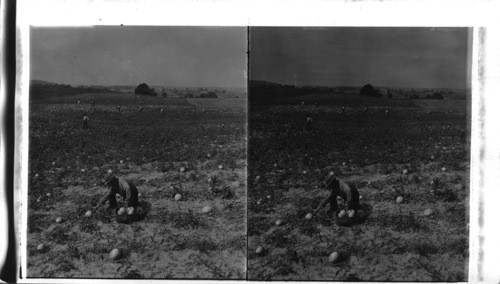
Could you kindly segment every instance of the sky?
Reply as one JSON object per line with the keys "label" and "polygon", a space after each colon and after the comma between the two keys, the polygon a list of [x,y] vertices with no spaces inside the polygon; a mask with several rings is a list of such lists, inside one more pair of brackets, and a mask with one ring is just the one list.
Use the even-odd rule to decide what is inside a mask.
{"label": "sky", "polygon": [[247,55],[247,27],[156,27],[100,26],[96,27],[32,27],[30,37],[30,73],[31,79],[74,85],[137,85],[143,82],[152,86],[220,87],[246,87]]}
{"label": "sky", "polygon": [[361,86],[367,84],[382,87],[417,88],[452,88],[465,89],[470,86],[468,60],[469,51],[468,28],[450,28],[352,27],[309,28],[299,27],[251,27],[250,32],[250,70],[249,75],[251,80],[260,80],[293,85],[343,86]]}

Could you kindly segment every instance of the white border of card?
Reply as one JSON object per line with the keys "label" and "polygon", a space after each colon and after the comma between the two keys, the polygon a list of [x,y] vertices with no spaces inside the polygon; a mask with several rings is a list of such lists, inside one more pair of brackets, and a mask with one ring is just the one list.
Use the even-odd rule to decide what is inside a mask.
{"label": "white border of card", "polygon": [[[470,211],[470,239],[469,282],[500,282],[500,245],[498,241],[500,235],[495,217],[500,215],[500,207],[496,204],[499,199],[500,171],[500,112],[496,110],[500,99],[500,28],[494,26],[500,6],[492,1],[347,1],[223,0],[219,1],[199,0],[136,1],[132,0],[56,1],[19,0],[17,13],[19,50],[18,54],[21,65],[17,72],[16,113],[16,145],[16,170],[15,185],[17,230],[19,250],[19,263],[25,275],[26,270],[27,180],[28,150],[28,128],[29,40],[29,26],[141,25],[214,26],[426,26],[471,27],[472,44],[471,73],[472,85]],[[24,275],[17,281],[24,283],[86,283],[91,280],[51,279],[26,279]],[[111,280],[104,281],[132,283],[138,280]],[[479,227],[480,215],[485,220]],[[6,246],[1,243],[2,254]],[[156,282],[159,280],[143,280],[147,282]],[[5,221],[2,217],[2,227]],[[3,237],[0,242],[5,242]]]}

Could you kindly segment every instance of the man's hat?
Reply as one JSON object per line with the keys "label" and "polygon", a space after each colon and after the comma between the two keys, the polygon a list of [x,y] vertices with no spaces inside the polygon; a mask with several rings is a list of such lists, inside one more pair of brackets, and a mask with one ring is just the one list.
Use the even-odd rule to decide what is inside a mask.
{"label": "man's hat", "polygon": [[110,170],[105,178],[105,184],[109,184],[112,180],[116,178],[113,172]]}
{"label": "man's hat", "polygon": [[331,173],[329,174],[328,175],[325,180],[325,184],[328,185],[329,185],[336,181],[337,180],[333,174]]}

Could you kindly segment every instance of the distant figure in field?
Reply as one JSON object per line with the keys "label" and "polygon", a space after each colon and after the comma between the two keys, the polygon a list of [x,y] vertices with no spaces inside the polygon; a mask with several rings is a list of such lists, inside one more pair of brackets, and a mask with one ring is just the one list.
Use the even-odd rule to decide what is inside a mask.
{"label": "distant figure in field", "polygon": [[324,189],[329,190],[329,194],[320,204],[317,209],[313,210],[313,215],[317,214],[318,211],[328,203],[330,203],[330,212],[335,213],[338,211],[337,196],[341,197],[348,205],[348,210],[355,210],[360,209],[359,202],[359,193],[357,188],[353,182],[344,182],[346,181],[336,179],[333,175],[329,175],[324,183]]}
{"label": "distant figure in field", "polygon": [[386,116],[390,115],[389,114],[389,110],[386,110],[385,113]]}
{"label": "distant figure in field", "polygon": [[345,112],[345,107],[342,107],[341,110],[341,114],[344,114]]}
{"label": "distant figure in field", "polygon": [[136,187],[132,181],[120,177],[116,177],[113,173],[109,173],[105,180],[105,184],[108,188],[107,194],[101,199],[97,205],[93,210],[95,212],[100,206],[109,201],[109,209],[117,209],[116,193],[122,196],[124,200],[126,207],[133,207],[135,212],[139,205],[138,198],[138,191]]}
{"label": "distant figure in field", "polygon": [[79,106],[81,102],[79,101],[77,101],[77,103]]}
{"label": "distant figure in field", "polygon": [[141,107],[143,106],[139,107],[139,111],[142,112],[143,111],[143,107]]}
{"label": "distant figure in field", "polygon": [[161,108],[160,111],[161,115],[164,116],[164,108]]}
{"label": "distant figure in field", "polygon": [[91,103],[92,108],[93,107],[95,106],[95,102],[93,100]]}
{"label": "distant figure in field", "polygon": [[317,108],[319,104],[317,100],[315,103],[315,107]]}
{"label": "distant figure in field", "polygon": [[367,108],[365,107],[363,111],[363,113],[367,113]]}
{"label": "distant figure in field", "polygon": [[88,128],[89,115],[88,117],[87,113],[84,113],[83,120],[83,128],[84,130]]}
{"label": "distant figure in field", "polygon": [[312,129],[312,120],[313,122],[311,115],[307,114],[306,117],[306,129],[308,130]]}
{"label": "distant figure in field", "polygon": [[118,112],[119,114],[121,110],[121,106],[116,106],[116,108]]}
{"label": "distant figure in field", "polygon": [[303,101],[302,100],[301,105],[304,106],[305,102]]}

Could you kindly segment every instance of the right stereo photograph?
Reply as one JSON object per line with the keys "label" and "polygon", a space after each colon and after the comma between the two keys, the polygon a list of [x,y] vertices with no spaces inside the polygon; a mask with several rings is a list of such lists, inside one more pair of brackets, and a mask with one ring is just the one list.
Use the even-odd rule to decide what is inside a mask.
{"label": "right stereo photograph", "polygon": [[470,82],[471,28],[392,27],[249,27],[248,179],[248,249],[247,280],[427,281],[467,281],[469,250],[470,119],[471,100]]}

